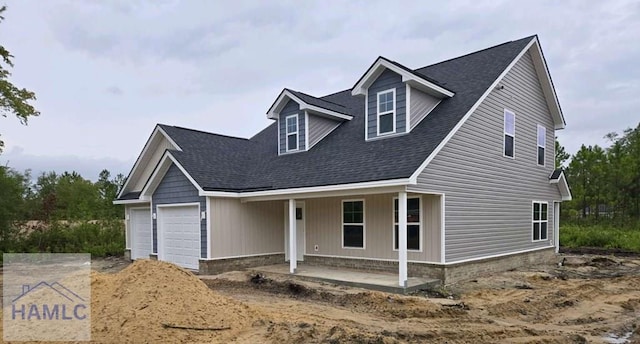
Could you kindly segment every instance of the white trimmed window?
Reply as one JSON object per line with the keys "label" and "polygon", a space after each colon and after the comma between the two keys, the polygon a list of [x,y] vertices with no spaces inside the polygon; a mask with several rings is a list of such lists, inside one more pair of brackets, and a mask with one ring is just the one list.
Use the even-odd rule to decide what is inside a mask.
{"label": "white trimmed window", "polygon": [[538,124],[537,129],[537,159],[538,165],[540,165],[544,166],[545,164],[545,157],[546,135],[546,128]]}
{"label": "white trimmed window", "polygon": [[286,124],[286,152],[298,150],[298,114],[287,116],[285,120]]}
{"label": "white trimmed window", "polygon": [[364,208],[364,200],[342,200],[342,248],[365,248],[365,231]]}
{"label": "white trimmed window", "polygon": [[548,225],[548,202],[539,202],[533,201],[533,206],[532,223],[533,221],[532,230],[533,230],[532,237],[533,241],[543,241],[548,239],[548,235],[547,231]]}
{"label": "white trimmed window", "polygon": [[391,90],[382,91],[377,93],[377,134],[380,135],[395,133],[396,129],[395,110],[395,89],[389,89]]}
{"label": "white trimmed window", "polygon": [[515,113],[505,109],[504,112],[504,127],[503,154],[505,157],[509,157],[514,158],[515,156]]}
{"label": "white trimmed window", "polygon": [[[421,214],[420,197],[409,197],[407,200],[407,250],[414,251],[421,251]],[[398,233],[399,229],[398,220],[398,198],[394,198],[394,250],[398,250],[399,245],[398,242]]]}

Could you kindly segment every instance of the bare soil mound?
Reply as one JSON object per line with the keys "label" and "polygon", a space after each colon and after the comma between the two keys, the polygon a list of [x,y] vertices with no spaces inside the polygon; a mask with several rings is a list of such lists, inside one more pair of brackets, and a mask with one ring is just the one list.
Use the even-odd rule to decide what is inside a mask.
{"label": "bare soil mound", "polygon": [[150,343],[221,342],[234,338],[262,316],[258,312],[239,302],[220,295],[211,290],[193,274],[174,265],[162,262],[149,260],[139,260],[117,274],[92,273],[92,340],[98,342],[129,343]]}

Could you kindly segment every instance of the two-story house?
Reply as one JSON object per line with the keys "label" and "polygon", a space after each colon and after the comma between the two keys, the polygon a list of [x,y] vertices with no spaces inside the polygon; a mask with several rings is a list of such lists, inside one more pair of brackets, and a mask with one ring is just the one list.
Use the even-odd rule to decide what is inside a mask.
{"label": "two-story house", "polygon": [[320,97],[284,88],[266,113],[275,122],[248,140],[166,125],[157,125],[132,169],[115,203],[126,204],[127,252],[132,259],[153,257],[206,273],[288,261],[291,273],[295,273],[298,262],[397,271],[399,286],[406,285],[408,275],[439,278],[447,284],[482,271],[494,271],[551,261],[558,247],[558,218],[560,202],[572,199],[564,175],[554,167],[554,132],[566,126],[537,36],[533,36],[503,44],[414,70],[379,56],[352,88]]}

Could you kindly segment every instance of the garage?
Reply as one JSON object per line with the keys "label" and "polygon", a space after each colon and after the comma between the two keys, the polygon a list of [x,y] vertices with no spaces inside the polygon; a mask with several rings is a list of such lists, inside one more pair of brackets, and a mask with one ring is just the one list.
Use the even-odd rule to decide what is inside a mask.
{"label": "garage", "polygon": [[148,259],[150,254],[152,253],[152,231],[151,214],[149,208],[134,208],[130,210],[129,221],[131,240],[131,259]]}
{"label": "garage", "polygon": [[200,217],[199,204],[194,205],[172,205],[158,206],[157,211],[158,215],[159,259],[170,262],[189,269],[199,269],[200,245]]}

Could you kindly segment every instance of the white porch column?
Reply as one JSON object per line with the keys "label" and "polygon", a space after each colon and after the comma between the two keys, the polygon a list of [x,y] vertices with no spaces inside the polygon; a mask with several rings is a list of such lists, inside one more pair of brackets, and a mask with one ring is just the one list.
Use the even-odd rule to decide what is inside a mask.
{"label": "white porch column", "polygon": [[407,265],[407,192],[398,192],[398,236],[399,278],[399,285],[402,287],[407,287],[408,270]]}
{"label": "white porch column", "polygon": [[290,273],[295,273],[297,268],[297,252],[296,241],[297,243],[296,235],[297,231],[296,226],[296,203],[295,199],[289,199],[289,210],[288,214],[289,220],[289,249],[290,269]]}

